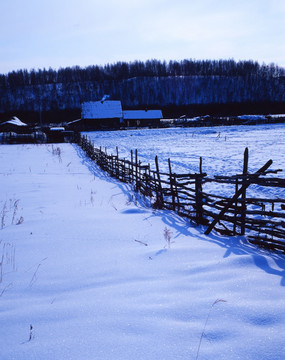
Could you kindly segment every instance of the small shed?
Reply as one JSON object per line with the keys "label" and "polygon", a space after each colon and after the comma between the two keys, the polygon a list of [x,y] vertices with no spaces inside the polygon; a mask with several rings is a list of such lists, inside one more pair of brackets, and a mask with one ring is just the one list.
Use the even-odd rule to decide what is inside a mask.
{"label": "small shed", "polygon": [[159,127],[160,125],[160,121],[163,117],[162,112],[161,110],[124,110],[123,113],[124,122],[125,126],[130,127]]}
{"label": "small shed", "polygon": [[28,125],[24,123],[19,119],[15,116],[13,118],[5,122],[1,123],[0,124],[0,132],[7,132],[22,133],[26,133],[28,129]]}
{"label": "small shed", "polygon": [[84,130],[113,129],[119,129],[121,124],[123,120],[122,107],[120,101],[108,100],[103,100],[99,101],[91,102],[86,102],[82,103],[81,120],[81,125]]}

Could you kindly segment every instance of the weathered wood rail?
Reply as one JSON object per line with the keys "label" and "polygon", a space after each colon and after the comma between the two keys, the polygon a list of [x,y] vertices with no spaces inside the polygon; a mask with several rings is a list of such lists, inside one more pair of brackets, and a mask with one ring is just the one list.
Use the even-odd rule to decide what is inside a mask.
{"label": "weathered wood rail", "polygon": [[[130,159],[119,159],[118,148],[115,155],[107,153],[106,149],[96,148],[92,142],[79,134],[76,141],[89,157],[97,163],[102,169],[121,181],[133,184],[135,190],[144,195],[152,198],[154,208],[172,210],[196,223],[207,226],[205,234],[209,234],[213,229],[224,235],[246,235],[250,242],[269,249],[285,252],[285,198],[255,198],[247,195],[247,188],[251,185],[267,188],[285,188],[285,179],[274,177],[265,177],[269,174],[277,174],[280,170],[268,170],[272,163],[271,159],[260,169],[256,173],[248,174],[248,150],[245,148],[243,173],[233,176],[215,176],[210,178],[202,170],[202,159],[200,159],[200,173],[182,174],[173,173],[170,158],[168,164],[169,171],[166,173],[159,170],[158,157],[155,158],[155,169],[151,169],[149,164],[142,164],[138,157],[137,150],[131,152]],[[222,193],[216,194],[211,193],[218,185],[229,186],[233,189],[231,197],[224,196]],[[205,188],[211,189],[205,192]]]}

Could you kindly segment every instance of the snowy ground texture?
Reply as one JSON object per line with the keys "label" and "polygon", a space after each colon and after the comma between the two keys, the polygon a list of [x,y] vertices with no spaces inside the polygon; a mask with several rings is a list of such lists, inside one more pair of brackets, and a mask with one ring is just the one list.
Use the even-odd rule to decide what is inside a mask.
{"label": "snowy ground texture", "polygon": [[[253,174],[264,165],[271,158],[273,163],[269,170],[283,169],[277,174],[270,174],[266,176],[276,176],[285,179],[285,124],[267,124],[254,126],[230,126],[186,128],[146,129],[140,129],[117,131],[100,131],[82,133],[94,142],[94,147],[106,149],[108,154],[116,154],[116,145],[118,149],[120,158],[131,159],[131,151],[137,149],[139,159],[144,164],[150,164],[151,168],[155,170],[155,156],[158,156],[160,171],[169,173],[168,158],[171,158],[172,172],[184,174],[199,172],[200,156],[203,160],[202,170],[210,177],[217,175],[230,176],[242,173],[245,147],[249,148],[249,162],[248,171]],[[252,185],[247,189],[247,196],[259,198],[285,198],[285,189],[268,187],[268,188]],[[204,192],[231,197],[235,194],[235,185],[221,185],[210,183],[203,187]]]}
{"label": "snowy ground texture", "polygon": [[0,209],[1,213],[0,234],[0,328],[0,360],[64,359],[77,360],[131,360],[221,359],[234,360],[239,359],[280,360],[285,358],[284,332],[285,328],[285,257],[264,251],[246,243],[242,237],[229,238],[216,235],[204,236],[202,227],[194,227],[171,212],[153,210],[142,206],[140,201],[130,194],[128,187],[108,177],[86,158],[77,146],[68,144],[54,145],[0,145]]}
{"label": "snowy ground texture", "polygon": [[[285,157],[283,156],[285,147],[285,124],[269,124],[254,126],[234,126],[187,128],[143,129],[139,129],[120,131],[100,131],[83,133],[93,140],[96,147],[108,148],[106,152],[116,154],[116,146],[118,146],[120,157],[130,158],[130,151],[138,149],[139,159],[144,163],[150,163],[155,170],[154,162],[155,154],[158,158],[161,170],[168,171],[168,157],[172,162],[173,172],[182,173],[188,173],[199,172],[199,158],[203,157],[203,171],[210,175],[234,175],[242,172],[243,156],[245,147],[249,147],[249,172],[257,171],[269,159],[273,160],[272,168],[285,169]],[[278,176],[285,178],[285,171]]]}

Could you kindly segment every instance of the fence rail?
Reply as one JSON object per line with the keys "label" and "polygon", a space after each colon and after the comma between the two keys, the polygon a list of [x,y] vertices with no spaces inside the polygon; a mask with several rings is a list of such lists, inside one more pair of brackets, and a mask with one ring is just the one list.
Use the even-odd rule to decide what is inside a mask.
{"label": "fence rail", "polygon": [[[149,164],[142,164],[138,157],[138,151],[131,151],[130,159],[119,159],[118,148],[115,155],[107,153],[106,149],[96,148],[92,142],[86,137],[79,134],[76,139],[77,143],[86,153],[94,161],[105,171],[120,181],[133,184],[135,189],[144,195],[154,198],[153,208],[172,210],[185,217],[199,224],[207,226],[205,234],[209,234],[213,229],[224,235],[247,235],[250,242],[269,249],[285,252],[285,198],[275,198],[271,199],[247,197],[247,188],[252,184],[267,188],[285,188],[285,179],[274,177],[265,178],[269,174],[277,174],[280,170],[268,170],[272,163],[271,159],[254,174],[248,173],[248,148],[245,149],[243,170],[242,174],[231,176],[220,176],[208,177],[206,173],[202,173],[202,161],[200,157],[200,172],[192,174],[177,174],[172,172],[171,162],[168,158],[168,172],[160,172],[158,158],[155,156],[155,169],[151,169]],[[205,191],[205,187],[214,189],[217,184],[231,186],[234,190],[231,197]]]}

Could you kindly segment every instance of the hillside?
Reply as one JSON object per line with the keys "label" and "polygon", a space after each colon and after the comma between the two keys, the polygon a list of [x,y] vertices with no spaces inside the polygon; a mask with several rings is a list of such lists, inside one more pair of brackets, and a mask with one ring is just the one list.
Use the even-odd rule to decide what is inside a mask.
{"label": "hillside", "polygon": [[285,113],[285,70],[273,64],[267,65],[261,65],[252,61],[236,62],[232,60],[208,61],[197,61],[191,60],[163,62],[155,60],[145,62],[119,63],[102,67],[92,66],[85,68],[75,67],[56,70],[22,70],[4,75],[0,75],[0,119],[7,120],[7,116],[18,116],[25,121],[38,121],[40,111],[44,121],[72,120],[80,117],[80,107],[82,102],[101,99],[104,94],[109,94],[111,99],[121,100],[124,108],[162,108],[165,117],[173,117],[186,114],[192,116],[204,114],[219,115],[233,115],[247,113]]}

